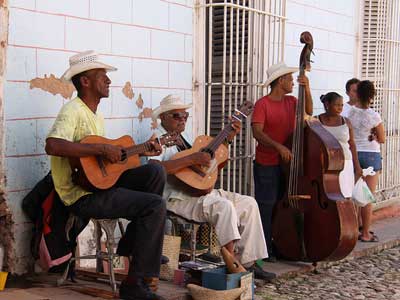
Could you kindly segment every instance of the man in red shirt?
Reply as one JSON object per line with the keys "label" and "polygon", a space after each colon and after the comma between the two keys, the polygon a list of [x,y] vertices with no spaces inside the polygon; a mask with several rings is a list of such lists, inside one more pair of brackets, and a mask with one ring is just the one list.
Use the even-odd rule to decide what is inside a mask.
{"label": "man in red shirt", "polygon": [[[268,78],[264,85],[271,88],[269,94],[263,97],[256,102],[254,111],[252,117],[252,124],[253,136],[257,141],[256,154],[254,165],[255,198],[258,203],[269,255],[268,261],[273,262],[277,260],[272,250],[271,224],[273,207],[277,200],[283,196],[283,192],[284,180],[280,165],[280,161],[289,162],[292,156],[291,151],[284,144],[295,129],[295,119],[297,99],[293,96],[286,95],[293,91],[293,73],[299,69],[287,67],[283,62],[270,66],[267,72]],[[304,75],[298,77],[299,84],[304,86],[305,90],[305,110],[308,115],[312,115],[313,105],[308,78]]]}

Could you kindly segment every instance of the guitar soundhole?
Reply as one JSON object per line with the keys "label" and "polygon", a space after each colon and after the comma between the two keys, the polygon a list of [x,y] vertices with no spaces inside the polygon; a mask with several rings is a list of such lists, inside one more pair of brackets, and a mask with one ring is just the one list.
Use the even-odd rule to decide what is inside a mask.
{"label": "guitar soundhole", "polygon": [[121,158],[120,162],[124,162],[126,161],[128,156],[127,157],[127,153],[125,149],[123,149],[122,148],[121,153],[122,151]]}
{"label": "guitar soundhole", "polygon": [[200,152],[202,152],[210,154],[212,160],[213,158],[214,160],[215,155],[214,151],[210,150],[212,149],[206,148],[202,148]]}

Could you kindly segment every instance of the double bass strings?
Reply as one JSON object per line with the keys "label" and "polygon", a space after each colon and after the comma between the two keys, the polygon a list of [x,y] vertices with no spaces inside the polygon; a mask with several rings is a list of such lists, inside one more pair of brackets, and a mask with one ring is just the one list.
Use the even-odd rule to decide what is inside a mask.
{"label": "double bass strings", "polygon": [[298,200],[296,196],[298,192],[298,178],[301,174],[300,173],[302,172],[301,167],[303,152],[302,154],[303,140],[303,125],[305,105],[304,98],[304,89],[300,85],[299,90],[299,95],[298,104],[296,107],[296,124],[292,142],[292,159],[290,165],[289,181],[288,190],[288,198],[290,206],[298,209],[299,205]]}

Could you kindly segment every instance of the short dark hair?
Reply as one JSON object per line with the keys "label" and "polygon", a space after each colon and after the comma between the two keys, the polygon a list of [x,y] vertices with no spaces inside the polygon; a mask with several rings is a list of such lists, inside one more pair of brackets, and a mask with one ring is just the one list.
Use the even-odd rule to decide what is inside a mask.
{"label": "short dark hair", "polygon": [[346,92],[350,92],[351,85],[356,84],[357,84],[361,81],[357,78],[351,78],[351,79],[347,81],[345,86],[346,90]]}
{"label": "short dark hair", "polygon": [[[331,104],[334,101],[339,98],[344,98],[341,95],[335,92],[330,92],[324,95],[321,95],[320,98],[321,102],[325,105],[327,103]],[[326,110],[326,107],[325,108]]]}
{"label": "short dark hair", "polygon": [[373,99],[376,94],[376,90],[374,85],[373,82],[372,82],[368,80],[363,80],[365,81],[362,81],[358,84],[357,91],[358,98],[361,104],[367,105],[371,104]]}
{"label": "short dark hair", "polygon": [[279,78],[280,79],[292,73],[287,73],[285,74],[284,74],[279,77],[270,83],[271,92],[278,84],[279,82]]}
{"label": "short dark hair", "polygon": [[270,87],[272,91],[277,85],[279,81],[279,79],[280,77],[276,79],[270,83]]}
{"label": "short dark hair", "polygon": [[85,76],[87,75],[87,71],[83,71],[85,72],[82,72],[73,76],[71,79],[72,82],[74,86],[78,93],[81,91],[82,86],[80,81],[81,77]]}

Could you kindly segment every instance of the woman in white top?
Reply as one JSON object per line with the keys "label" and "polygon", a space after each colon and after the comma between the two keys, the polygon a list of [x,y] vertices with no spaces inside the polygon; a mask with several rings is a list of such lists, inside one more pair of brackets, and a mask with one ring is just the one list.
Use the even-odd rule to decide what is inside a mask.
{"label": "woman in white top", "polygon": [[341,116],[343,108],[343,100],[342,96],[335,92],[330,92],[325,95],[322,95],[320,98],[324,106],[326,112],[318,116],[318,117],[324,128],[332,134],[338,141],[342,147],[345,160],[343,169],[339,175],[339,180],[341,191],[344,197],[351,198],[356,176],[357,180],[361,175],[362,171],[358,160],[356,147],[353,138],[353,132],[351,124],[347,119]]}
{"label": "woman in white top", "polygon": [[[384,126],[380,115],[370,107],[375,94],[375,87],[371,81],[365,80],[359,83],[357,88],[358,102],[348,111],[348,117],[354,129],[354,138],[358,153],[358,157],[361,167],[364,169],[372,166],[377,175],[371,176],[367,176],[365,180],[372,193],[375,192],[378,181],[378,177],[382,166],[380,150],[380,144],[385,142]],[[372,204],[366,206],[361,208],[362,229],[359,240],[366,242],[374,242],[378,241],[377,236],[369,230],[371,224],[372,212]]]}

